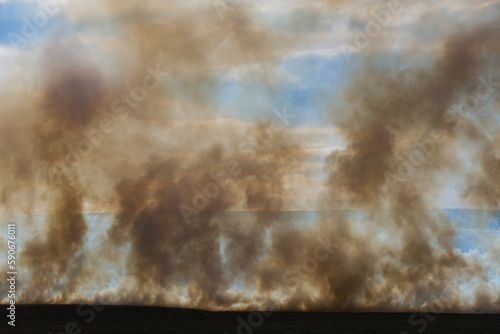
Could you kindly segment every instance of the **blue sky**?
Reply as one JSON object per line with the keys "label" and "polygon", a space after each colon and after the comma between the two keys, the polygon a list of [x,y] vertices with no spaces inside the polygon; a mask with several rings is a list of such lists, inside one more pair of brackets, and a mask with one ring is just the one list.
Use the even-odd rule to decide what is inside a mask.
{"label": "blue sky", "polygon": [[36,2],[30,1],[25,2],[21,1],[9,1],[5,2],[0,2],[0,45],[8,47],[15,47],[17,42],[22,39],[23,47],[36,45],[38,49],[43,46],[48,37],[54,34],[60,34],[64,31],[65,33],[78,28],[72,24],[62,12],[58,11],[50,15],[41,7]]}

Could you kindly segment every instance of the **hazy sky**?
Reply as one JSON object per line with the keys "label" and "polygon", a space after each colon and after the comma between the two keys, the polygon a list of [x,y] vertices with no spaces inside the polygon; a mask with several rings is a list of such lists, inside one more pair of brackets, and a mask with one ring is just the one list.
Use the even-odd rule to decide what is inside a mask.
{"label": "hazy sky", "polygon": [[[499,20],[500,1],[248,0],[123,1],[73,0],[29,1],[0,1],[0,137],[0,213],[3,222],[18,220],[22,232],[20,265],[25,268],[19,300],[27,302],[66,302],[99,298],[108,302],[179,305],[214,309],[263,307],[270,301],[289,309],[403,309],[429,307],[431,300],[444,310],[499,310],[498,247],[498,210],[500,206]],[[313,257],[322,237],[332,237],[337,249],[310,271],[294,272]],[[483,209],[474,213],[453,210],[441,211],[428,209]],[[299,274],[305,276],[303,286],[294,285]]]}

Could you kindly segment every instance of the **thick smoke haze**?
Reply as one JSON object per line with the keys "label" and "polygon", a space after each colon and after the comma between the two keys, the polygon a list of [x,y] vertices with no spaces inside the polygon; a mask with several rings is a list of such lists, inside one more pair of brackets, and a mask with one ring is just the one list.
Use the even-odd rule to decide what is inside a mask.
{"label": "thick smoke haze", "polygon": [[[2,8],[22,7],[19,22],[32,22],[37,32],[27,36],[28,27],[14,25],[3,10],[0,15],[8,33],[0,41],[1,86],[0,135],[0,210],[2,225],[16,220],[20,238],[18,303],[98,303],[177,306],[217,310],[266,309],[316,311],[404,311],[411,310],[499,312],[500,308],[499,218],[500,200],[500,53],[500,1],[391,1],[233,1],[90,1],[83,3],[53,0],[51,11],[37,2],[0,1]],[[44,12],[48,22],[39,25],[32,15]],[[2,238],[1,254],[7,254]],[[7,273],[6,260],[0,266]]]}

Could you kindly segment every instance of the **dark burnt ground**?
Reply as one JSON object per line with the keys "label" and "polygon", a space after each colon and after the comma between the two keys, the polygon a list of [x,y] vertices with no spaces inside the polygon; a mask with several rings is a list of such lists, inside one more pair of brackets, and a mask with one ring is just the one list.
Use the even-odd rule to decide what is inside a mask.
{"label": "dark burnt ground", "polygon": [[0,333],[63,333],[74,334],[97,333],[138,333],[142,334],[155,333],[242,333],[246,334],[275,333],[359,333],[426,334],[437,333],[441,334],[452,333],[500,333],[500,314],[425,314],[393,313],[325,313],[279,312],[265,314],[260,312],[212,312],[197,310],[155,307],[125,306],[116,306],[104,305],[95,309],[87,305],[51,305],[28,305],[16,307],[16,327],[7,326],[6,305],[2,305],[4,315],[0,328]]}

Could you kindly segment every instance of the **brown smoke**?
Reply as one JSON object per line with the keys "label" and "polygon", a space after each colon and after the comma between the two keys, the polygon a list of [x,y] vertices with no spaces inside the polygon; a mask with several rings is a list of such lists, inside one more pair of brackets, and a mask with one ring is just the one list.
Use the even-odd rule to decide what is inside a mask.
{"label": "brown smoke", "polygon": [[498,152],[499,148],[495,148],[495,143],[488,143],[480,151],[477,158],[479,159],[481,166],[481,171],[476,174],[470,176],[468,187],[466,190],[465,196],[478,203],[485,205],[485,207],[492,209],[497,209],[500,204],[500,190],[498,186],[500,179],[500,158]]}
{"label": "brown smoke", "polygon": [[[453,277],[461,277],[469,281],[473,276],[486,277],[486,269],[477,264],[468,263],[464,257],[454,251],[452,244],[455,232],[449,221],[441,215],[434,216],[421,209],[432,206],[426,200],[426,189],[440,176],[449,171],[453,172],[456,161],[453,142],[463,136],[456,122],[447,120],[445,115],[460,94],[464,94],[475,78],[475,72],[481,65],[481,57],[498,37],[493,27],[477,27],[474,31],[452,37],[445,46],[442,55],[429,72],[415,70],[411,77],[402,80],[388,68],[373,65],[370,59],[347,90],[346,101],[355,105],[354,110],[347,106],[336,122],[341,125],[348,144],[344,154],[333,153],[327,160],[330,172],[327,184],[329,188],[331,205],[336,206],[339,199],[363,208],[380,208],[387,204],[392,208],[391,217],[370,217],[370,222],[376,222],[379,229],[386,229],[402,244],[397,251],[369,249],[367,239],[363,259],[377,253],[388,258],[367,263],[348,274],[347,282],[359,284],[353,292],[345,295],[346,288],[341,280],[335,283],[336,273],[331,275],[330,293],[334,301],[340,302],[343,307],[357,308],[356,294],[363,294],[368,304],[376,308],[400,308],[394,301],[404,299],[403,305],[411,304],[428,307],[433,304],[452,309],[458,304],[454,293],[450,299],[443,297],[446,289],[452,291],[456,288],[450,283]],[[425,153],[425,160],[418,163],[418,173],[409,173],[413,180],[393,180],[387,176],[395,169],[401,142],[415,131],[426,128],[435,130],[438,138]],[[482,191],[489,192],[495,185],[483,184]],[[383,283],[375,284],[377,274],[382,275]],[[486,172],[484,178],[491,178],[491,166]],[[495,201],[495,196],[481,196],[490,201]],[[482,165],[494,166],[494,161],[488,161]],[[468,121],[464,118],[462,126],[467,129]],[[423,138],[433,135],[427,130]],[[357,267],[354,257],[350,263]],[[334,110],[334,118],[338,117]]]}
{"label": "brown smoke", "polygon": [[[27,242],[26,247],[22,254],[21,260],[31,269],[32,275],[27,285],[31,300],[40,302],[46,300],[48,290],[56,287],[62,295],[71,294],[76,287],[75,281],[79,276],[79,262],[82,258],[80,253],[88,227],[83,216],[83,202],[86,192],[77,175],[71,168],[72,161],[66,159],[69,154],[66,145],[76,145],[78,138],[75,134],[89,124],[99,111],[104,93],[99,76],[94,70],[78,60],[78,56],[57,45],[48,49],[45,56],[47,74],[43,77],[48,79],[43,84],[43,89],[40,94],[36,106],[37,114],[33,115],[32,130],[33,148],[21,154],[31,154],[31,165],[36,167],[30,171],[35,175],[37,181],[46,183],[51,212],[47,219],[47,227],[45,239],[35,238]],[[66,60],[62,63],[57,60],[62,58]]]}
{"label": "brown smoke", "polygon": [[[154,10],[136,6],[134,1],[108,1],[104,7],[113,27],[110,51],[106,49],[104,63],[116,63],[111,69],[99,64],[92,51],[83,49],[78,40],[63,38],[51,41],[40,57],[30,61],[35,69],[31,92],[2,93],[6,100],[0,135],[1,169],[8,172],[1,179],[1,203],[12,212],[17,204],[30,216],[41,206],[48,213],[43,231],[27,240],[19,261],[27,274],[19,301],[29,303],[71,302],[96,299],[101,302],[188,306],[210,309],[241,309],[264,308],[271,302],[283,310],[332,311],[435,309],[451,311],[467,310],[467,300],[458,281],[475,284],[473,309],[498,309],[498,299],[488,296],[488,269],[485,263],[457,251],[453,243],[458,232],[442,211],[433,211],[433,193],[447,175],[462,175],[460,149],[463,144],[479,147],[479,165],[467,177],[464,198],[490,209],[500,208],[498,133],[484,135],[484,125],[465,115],[450,113],[463,96],[477,88],[476,72],[493,66],[485,61],[485,55],[497,52],[498,26],[478,26],[455,34],[438,48],[432,64],[422,65],[411,57],[412,49],[396,57],[411,69],[380,65],[383,54],[364,54],[361,66],[350,69],[352,78],[325,113],[345,139],[346,149],[330,152],[323,165],[326,180],[315,198],[323,210],[309,217],[307,213],[289,213],[289,200],[299,196],[287,183],[294,174],[302,173],[309,157],[292,128],[280,124],[270,115],[251,124],[217,119],[220,76],[233,70],[263,84],[271,97],[276,91],[274,74],[281,58],[294,47],[309,43],[303,34],[297,39],[267,26],[250,5],[232,6],[221,14],[208,5],[190,9],[177,0],[163,5],[170,18]],[[92,231],[84,213],[89,209],[115,214],[95,250],[86,245]],[[113,266],[128,274],[125,289],[107,290],[98,287],[108,280]],[[131,103],[131,94],[146,91],[144,98]],[[336,6],[346,5],[344,1],[325,1]],[[144,89],[156,79],[156,88]]]}

